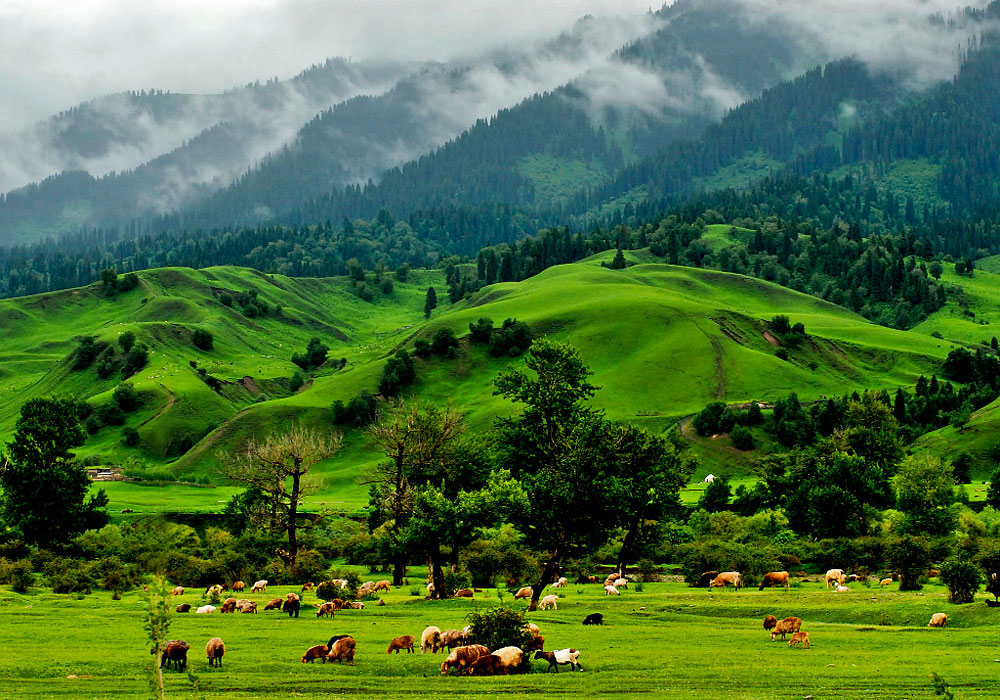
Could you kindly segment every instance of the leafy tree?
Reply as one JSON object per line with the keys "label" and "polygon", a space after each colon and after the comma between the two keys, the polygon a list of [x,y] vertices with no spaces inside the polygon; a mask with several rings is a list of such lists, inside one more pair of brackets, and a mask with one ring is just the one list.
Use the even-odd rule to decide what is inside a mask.
{"label": "leafy tree", "polygon": [[214,340],[212,333],[206,330],[200,329],[196,329],[192,334],[192,344],[197,348],[204,351],[209,351],[213,350]]}
{"label": "leafy tree", "polygon": [[99,527],[107,521],[107,515],[102,509],[107,503],[107,496],[103,490],[87,498],[90,483],[83,467],[77,463],[71,449],[84,444],[85,434],[80,424],[77,402],[71,399],[53,397],[48,399],[30,399],[22,405],[12,441],[7,443],[0,474],[0,512],[8,526],[15,529],[26,542],[46,546],[66,542],[90,527]]}
{"label": "leafy tree", "polygon": [[905,458],[892,482],[896,500],[896,508],[905,514],[902,529],[906,534],[926,534],[932,536],[944,536],[954,527],[954,515],[949,507],[954,503],[954,481],[951,465],[933,456],[922,454]]}
{"label": "leafy tree", "polygon": [[424,307],[424,312],[425,318],[430,318],[432,312],[438,305],[436,290],[432,286],[427,288]]}
{"label": "leafy tree", "polygon": [[385,364],[378,388],[380,394],[386,398],[398,396],[404,387],[413,381],[416,375],[413,359],[406,350],[400,348]]}
{"label": "leafy tree", "polygon": [[493,323],[492,319],[484,317],[479,319],[474,323],[470,322],[469,326],[470,336],[470,340],[474,343],[485,344],[489,343],[491,337],[493,332]]}
{"label": "leafy tree", "polygon": [[303,370],[308,372],[317,368],[326,362],[329,348],[317,337],[310,339],[304,354],[296,353],[292,355],[291,361]]}
{"label": "leafy tree", "polygon": [[122,379],[127,379],[143,369],[148,364],[148,349],[146,345],[141,343],[133,346],[123,358],[121,373]]}
{"label": "leafy tree", "polygon": [[106,296],[112,296],[117,289],[118,274],[116,270],[112,268],[105,268],[100,271],[100,279],[104,287]]}
{"label": "leafy tree", "polygon": [[112,425],[119,426],[124,424],[126,419],[125,413],[121,409],[118,404],[114,402],[110,402],[101,406],[97,410],[97,415],[100,421],[105,425]]}
{"label": "leafy tree", "polygon": [[791,332],[791,326],[789,317],[785,315],[776,315],[771,321],[771,329],[776,333],[780,335],[784,335]]}
{"label": "leafy tree", "polygon": [[743,450],[753,450],[756,444],[751,430],[744,426],[740,425],[736,425],[730,432],[730,439],[732,444],[736,449]]}
{"label": "leafy tree", "polygon": [[698,507],[710,512],[717,512],[729,510],[729,505],[732,493],[728,479],[724,477],[717,477],[708,484],[698,502]]}
{"label": "leafy tree", "polygon": [[375,396],[363,389],[345,405],[343,401],[339,400],[335,401],[332,406],[333,422],[337,424],[352,424],[359,427],[365,426],[377,419],[378,411],[378,402]]}
{"label": "leafy tree", "polygon": [[443,355],[447,353],[449,348],[458,347],[458,341],[453,332],[448,328],[440,328],[435,333],[432,339],[430,347],[432,352],[436,354]]}
{"label": "leafy tree", "polygon": [[995,509],[1000,510],[1000,467],[992,473],[985,500],[988,505]]}
{"label": "leafy tree", "polygon": [[529,542],[546,553],[543,574],[533,587],[531,607],[535,608],[542,591],[557,571],[561,560],[578,548],[594,548],[604,543],[610,534],[606,523],[614,522],[620,513],[614,500],[617,469],[610,426],[601,415],[584,405],[597,389],[587,381],[590,372],[576,349],[566,344],[540,338],[528,350],[525,363],[532,375],[511,367],[494,379],[495,393],[523,406],[519,417],[499,420],[503,464],[527,491],[530,509],[519,524]]}
{"label": "leafy tree", "polygon": [[138,430],[132,427],[124,427],[122,431],[123,444],[130,447],[138,445],[140,438]]}
{"label": "leafy tree", "polygon": [[305,381],[303,377],[299,372],[295,372],[292,376],[289,381],[289,391],[294,394],[304,385]]}
{"label": "leafy tree", "polygon": [[299,509],[304,498],[318,488],[318,483],[310,475],[311,468],[337,451],[342,443],[340,434],[321,435],[300,426],[296,426],[283,433],[271,434],[262,442],[253,437],[242,451],[224,454],[225,472],[229,478],[247,484],[265,497],[269,508],[269,525],[272,530],[282,530],[287,534],[288,552],[282,557],[290,567],[295,564],[299,549],[298,534]]}
{"label": "leafy tree", "polygon": [[508,646],[512,646],[524,649],[531,640],[532,636],[527,629],[527,621],[523,610],[516,610],[504,605],[498,605],[482,612],[474,611],[467,616],[471,630],[471,642],[484,645],[489,649],[498,649]]}
{"label": "leafy tree", "polygon": [[898,588],[902,591],[919,590],[922,586],[918,580],[927,573],[931,563],[930,545],[925,537],[905,536],[889,540],[886,544],[886,566],[898,573],[900,584]]}
{"label": "leafy tree", "polygon": [[944,562],[940,570],[940,578],[947,586],[949,590],[949,598],[952,603],[959,604],[972,603],[976,593],[983,581],[983,574],[977,565],[963,558],[950,558]]}
{"label": "leafy tree", "polygon": [[97,357],[102,347],[95,343],[95,339],[91,336],[85,336],[80,339],[79,345],[75,353],[75,357],[73,367],[74,370],[82,370],[88,368],[94,361]]}
{"label": "leafy tree", "polygon": [[410,263],[404,263],[395,270],[395,275],[397,282],[404,283],[408,281],[410,273],[412,269]]}
{"label": "leafy tree", "polygon": [[971,482],[972,476],[973,457],[968,451],[963,451],[957,455],[953,461],[953,477],[956,484],[966,484]]}
{"label": "leafy tree", "polygon": [[532,333],[528,324],[518,321],[514,318],[507,318],[499,329],[494,329],[489,338],[489,351],[492,356],[497,357],[508,355],[518,355],[527,350],[532,342]]}
{"label": "leafy tree", "polygon": [[118,344],[124,354],[128,354],[136,342],[136,335],[131,331],[125,331],[118,335]]}
{"label": "leafy tree", "polygon": [[131,383],[123,383],[118,385],[112,393],[112,397],[116,405],[124,412],[128,413],[136,410],[142,402],[142,397],[135,389]]}
{"label": "leafy tree", "polygon": [[709,436],[728,431],[732,429],[734,417],[724,402],[717,401],[710,403],[695,416],[691,424],[700,436]]}
{"label": "leafy tree", "polygon": [[618,270],[625,269],[627,265],[622,249],[619,248],[616,253],[612,261],[609,265],[610,269]]}

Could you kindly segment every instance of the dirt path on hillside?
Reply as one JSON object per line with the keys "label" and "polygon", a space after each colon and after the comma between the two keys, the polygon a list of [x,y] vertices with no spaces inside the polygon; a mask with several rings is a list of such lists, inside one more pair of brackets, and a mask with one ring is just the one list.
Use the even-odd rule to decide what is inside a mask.
{"label": "dirt path on hillside", "polygon": [[162,409],[153,416],[142,422],[139,427],[141,427],[161,417],[167,413],[174,404],[176,399],[175,395],[164,385],[160,382],[159,386],[168,392],[168,401]]}

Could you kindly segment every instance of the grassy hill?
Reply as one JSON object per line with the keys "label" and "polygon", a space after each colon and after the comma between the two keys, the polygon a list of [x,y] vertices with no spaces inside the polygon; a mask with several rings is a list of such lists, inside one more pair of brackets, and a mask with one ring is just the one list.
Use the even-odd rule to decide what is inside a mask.
{"label": "grassy hill", "polygon": [[[142,461],[148,476],[221,487],[219,451],[238,449],[248,437],[282,429],[295,421],[329,429],[331,402],[376,388],[385,357],[444,326],[464,336],[471,321],[490,316],[497,325],[510,316],[529,323],[534,331],[578,346],[601,388],[593,402],[611,418],[628,421],[659,433],[712,401],[772,400],[795,390],[805,400],[862,389],[912,384],[917,375],[935,371],[951,344],[928,335],[881,328],[844,309],[773,284],[728,273],[646,263],[617,272],[600,266],[613,257],[610,251],[579,263],[552,268],[524,282],[497,284],[454,306],[438,308],[429,321],[422,315],[426,286],[446,289],[439,272],[414,272],[408,282],[364,302],[346,279],[294,279],[233,268],[163,269],[140,273],[140,288],[110,298],[97,286],[0,302],[0,322],[7,337],[0,366],[0,434],[9,435],[21,403],[28,397],[72,393],[96,405],[107,403],[121,378],[97,379],[94,368],[72,371],[73,352],[82,333],[112,344],[127,329],[150,347],[150,365],[130,380],[146,401],[126,422],[139,430],[139,445],[125,448],[119,427],[102,427],[79,453],[95,463]],[[459,408],[473,430],[485,429],[513,407],[492,394],[492,378],[519,357],[496,359],[464,340],[455,358],[417,359],[417,378],[408,395]],[[357,478],[378,459],[361,432],[349,431],[340,452],[317,468],[324,484],[312,503],[354,511],[367,497]],[[116,505],[183,510],[214,510],[232,490],[172,484],[151,494],[148,485],[114,484],[111,491]],[[288,381],[297,370],[289,358],[316,335],[330,346],[330,361],[308,377],[307,385],[293,395]],[[775,355],[777,340],[766,332],[766,321],[780,312],[805,325],[810,338],[785,361]],[[253,291],[275,311],[252,319],[221,301],[224,294]],[[190,341],[196,328],[208,329],[216,339],[213,351],[199,352]],[[702,471],[717,471],[720,464],[737,476],[745,467],[722,456],[708,459]],[[221,382],[218,392],[209,387],[190,362]],[[629,255],[631,262],[644,263],[641,251]]]}

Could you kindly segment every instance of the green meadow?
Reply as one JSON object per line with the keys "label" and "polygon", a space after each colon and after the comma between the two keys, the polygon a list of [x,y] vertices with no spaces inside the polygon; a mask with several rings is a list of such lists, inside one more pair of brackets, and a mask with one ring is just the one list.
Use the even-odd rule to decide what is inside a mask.
{"label": "green meadow", "polygon": [[[959,607],[946,602],[944,587],[928,584],[922,591],[905,593],[853,584],[851,593],[836,594],[819,583],[794,584],[791,591],[744,589],[737,593],[692,589],[681,583],[647,583],[637,592],[635,582],[618,598],[606,597],[600,585],[571,585],[560,591],[559,610],[528,613],[528,620],[539,625],[547,649],[578,648],[584,672],[547,673],[544,661],[533,662],[530,674],[494,678],[440,677],[441,654],[384,654],[391,638],[408,633],[418,639],[426,625],[461,628],[471,610],[498,604],[497,591],[489,588],[471,600],[427,601],[410,593],[424,584],[414,568],[411,582],[384,595],[386,606],[339,612],[334,619],[317,619],[309,604],[316,598],[308,593],[299,620],[276,612],[223,615],[173,614],[168,637],[190,643],[189,667],[198,678],[195,690],[183,672],[166,671],[167,698],[273,698],[352,697],[362,692],[388,698],[417,697],[494,698],[517,693],[535,697],[645,697],[689,699],[812,698],[873,699],[934,698],[930,674],[937,672],[951,685],[957,699],[995,698],[1000,687],[1000,664],[996,664],[996,631],[1000,609],[987,608],[982,599]],[[149,644],[143,630],[144,600],[134,591],[114,602],[108,593],[69,597],[35,590],[21,596],[0,588],[0,606],[5,652],[0,669],[0,699],[148,697]],[[309,646],[323,644],[334,634],[352,634],[357,641],[355,666],[301,664],[300,657]],[[801,617],[813,647],[794,650],[780,640],[772,643],[760,623],[766,614]],[[203,645],[215,635],[224,639],[227,651],[221,669],[208,668]],[[246,596],[262,602],[297,588],[272,586],[266,593]],[[935,611],[949,614],[948,628],[927,628],[928,619]],[[580,623],[592,611],[604,614],[606,625],[586,627]],[[171,602],[201,603],[201,591],[190,591]],[[503,590],[503,601],[511,604],[511,594]]]}

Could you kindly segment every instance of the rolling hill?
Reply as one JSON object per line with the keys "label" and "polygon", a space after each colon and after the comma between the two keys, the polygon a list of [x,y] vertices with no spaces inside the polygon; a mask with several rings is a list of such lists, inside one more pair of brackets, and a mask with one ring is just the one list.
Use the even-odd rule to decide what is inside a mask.
{"label": "rolling hill", "polygon": [[[952,345],[933,336],[878,327],[842,308],[770,283],[728,273],[648,263],[640,251],[629,254],[637,264],[619,272],[600,266],[612,253],[553,268],[523,282],[495,284],[424,321],[421,307],[428,284],[444,288],[441,272],[421,271],[365,302],[346,278],[295,279],[237,268],[160,269],[139,273],[139,287],[108,298],[100,285],[0,302],[0,324],[7,339],[2,358],[0,432],[10,434],[20,403],[28,397],[71,393],[95,406],[108,403],[120,377],[98,379],[93,368],[73,370],[74,353],[82,334],[110,344],[126,329],[149,347],[149,365],[129,380],[145,399],[125,424],[138,430],[138,446],[125,447],[119,426],[102,426],[78,453],[92,464],[129,463],[131,473],[190,483],[168,486],[160,500],[175,510],[207,508],[229,490],[199,489],[195,484],[220,485],[219,451],[236,450],[247,437],[281,429],[295,421],[329,429],[331,403],[376,388],[383,363],[393,351],[446,326],[462,337],[473,320],[518,317],[536,332],[578,346],[601,388],[593,402],[613,419],[629,421],[659,433],[712,401],[772,400],[795,390],[805,400],[857,390],[912,384],[917,375],[934,373]],[[473,431],[482,431],[513,408],[492,394],[492,377],[519,358],[494,359],[480,346],[463,341],[455,359],[417,359],[417,378],[407,395],[460,409]],[[325,484],[315,499],[350,510],[359,507],[367,497],[357,478],[377,459],[360,431],[348,431],[341,451],[317,469]],[[805,325],[810,338],[785,361],[778,358],[764,322],[780,312]],[[329,358],[296,394],[290,391],[289,380],[298,371],[289,358],[318,336],[330,347]],[[145,486],[114,483],[111,488],[116,504],[154,502]],[[249,319],[238,303],[227,306],[223,298],[252,291],[271,311]],[[212,332],[215,347],[206,353],[192,346],[191,335],[196,328]],[[219,380],[214,390],[205,377]]]}

